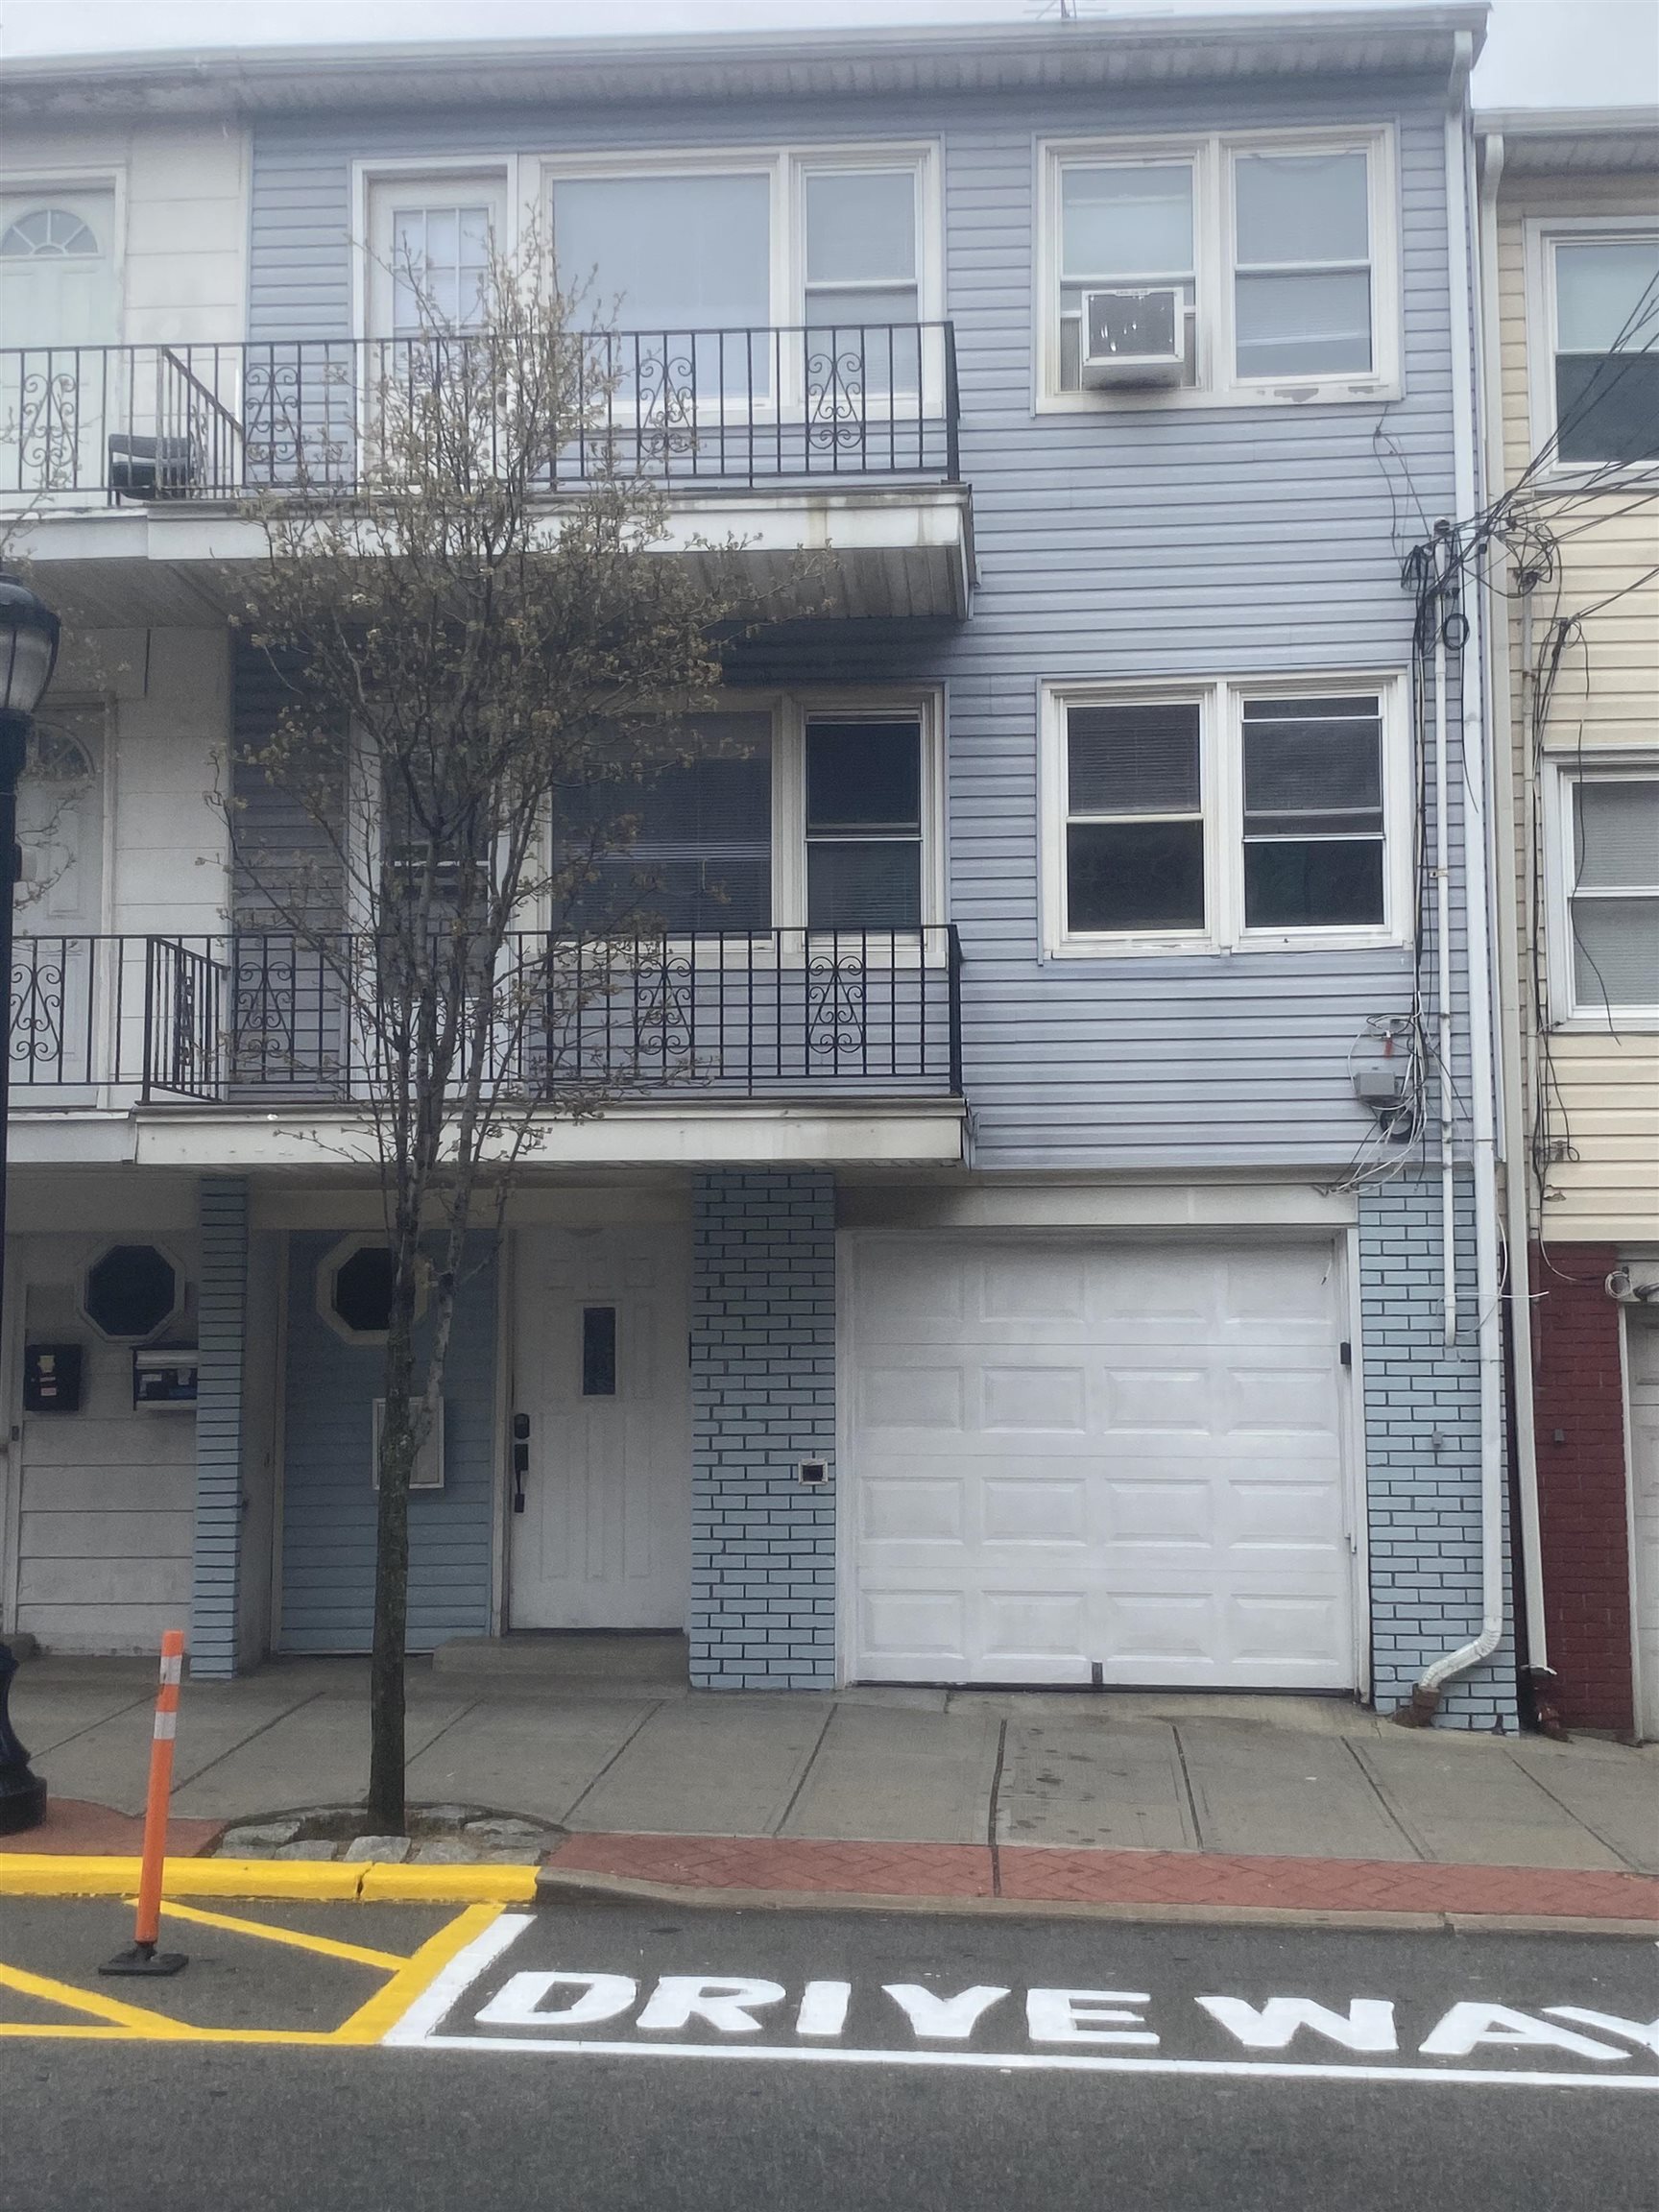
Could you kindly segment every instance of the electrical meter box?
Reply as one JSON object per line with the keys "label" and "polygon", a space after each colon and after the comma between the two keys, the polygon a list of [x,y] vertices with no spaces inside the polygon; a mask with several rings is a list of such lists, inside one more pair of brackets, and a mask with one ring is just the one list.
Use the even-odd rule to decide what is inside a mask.
{"label": "electrical meter box", "polygon": [[195,1346],[159,1346],[136,1349],[133,1354],[133,1409],[159,1410],[193,1410],[198,1397],[198,1373],[197,1351]]}
{"label": "electrical meter box", "polygon": [[23,1407],[26,1412],[40,1413],[75,1412],[81,1410],[83,1349],[79,1344],[27,1344],[24,1357]]}

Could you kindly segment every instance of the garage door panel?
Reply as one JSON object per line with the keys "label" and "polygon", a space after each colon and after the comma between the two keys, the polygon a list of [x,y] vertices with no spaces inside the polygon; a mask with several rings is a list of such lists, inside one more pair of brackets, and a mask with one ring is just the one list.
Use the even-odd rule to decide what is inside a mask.
{"label": "garage door panel", "polygon": [[967,1600],[960,1592],[900,1587],[863,1593],[858,1607],[862,1647],[878,1665],[892,1671],[908,1671],[912,1679],[935,1680],[965,1679],[968,1671]]}
{"label": "garage door panel", "polygon": [[908,1542],[961,1543],[966,1535],[965,1481],[960,1478],[942,1477],[883,1479],[873,1476],[860,1484],[861,1527],[868,1540],[884,1545]]}
{"label": "garage door panel", "polygon": [[965,1379],[960,1366],[896,1364],[870,1368],[862,1374],[857,1393],[859,1421],[871,1430],[932,1429],[959,1432],[965,1426]]}
{"label": "garage door panel", "polygon": [[1083,1544],[1088,1538],[1088,1484],[1081,1479],[1063,1479],[1022,1474],[1009,1477],[988,1476],[980,1484],[982,1536],[988,1545],[1006,1543]]}
{"label": "garage door panel", "polygon": [[1088,1240],[896,1236],[859,1238],[854,1257],[856,1669],[866,1679],[1086,1682],[1096,1664],[1108,1682],[1346,1688],[1353,1679],[1350,1550],[1346,1533],[1332,1254],[1320,1247],[1149,1251]]}
{"label": "garage door panel", "polygon": [[1110,1548],[1176,1544],[1208,1548],[1212,1545],[1212,1490],[1208,1479],[1166,1479],[1155,1480],[1111,1479],[1101,1485],[1100,1543]]}
{"label": "garage door panel", "polygon": [[986,1322],[1067,1321],[1083,1322],[1087,1317],[1085,1261],[1081,1251],[1052,1253],[1014,1253],[983,1259],[977,1269],[978,1297],[975,1310]]}

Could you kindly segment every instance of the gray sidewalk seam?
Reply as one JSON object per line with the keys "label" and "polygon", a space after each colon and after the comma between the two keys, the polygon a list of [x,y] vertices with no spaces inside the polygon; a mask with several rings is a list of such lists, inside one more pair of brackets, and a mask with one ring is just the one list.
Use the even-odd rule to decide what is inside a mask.
{"label": "gray sidewalk seam", "polygon": [[832,1702],[827,1709],[822,1726],[787,1802],[768,1833],[775,1837],[781,1836],[807,1783],[839,1708]]}
{"label": "gray sidewalk seam", "polygon": [[176,1778],[171,1794],[176,1795],[278,1724],[320,1699],[326,1694],[319,1690],[274,1715],[195,1770]]}
{"label": "gray sidewalk seam", "polygon": [[568,1826],[586,1800],[599,1786],[652,1717],[669,1701],[659,1698],[648,1703],[636,1724],[628,1733],[613,1752],[566,1809],[561,1826]]}
{"label": "gray sidewalk seam", "polygon": [[1383,1815],[1396,1832],[1407,1848],[1417,1860],[1424,1861],[1424,1854],[1415,1838],[1410,1835],[1389,1802],[1379,1780],[1358,1754],[1353,1741],[1347,1738],[1338,1738],[1375,1797]]}
{"label": "gray sidewalk seam", "polygon": [[1585,1815],[1567,1803],[1539,1776],[1513,1757],[1508,1745],[1503,1745],[1505,1759],[1518,1772],[1536,1785],[1569,1818],[1583,1828],[1633,1872],[1644,1873],[1647,1870],[1633,1863],[1626,1854]]}

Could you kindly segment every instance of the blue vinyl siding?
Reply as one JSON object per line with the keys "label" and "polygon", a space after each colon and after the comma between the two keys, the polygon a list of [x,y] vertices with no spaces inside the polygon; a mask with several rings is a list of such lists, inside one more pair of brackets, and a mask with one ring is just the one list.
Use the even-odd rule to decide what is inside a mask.
{"label": "blue vinyl siding", "polygon": [[[371,1466],[372,1404],[381,1391],[382,1352],[349,1345],[322,1321],[316,1308],[317,1265],[338,1238],[334,1234],[303,1234],[290,1238],[280,1647],[289,1651],[366,1651],[372,1630],[376,1500]],[[452,1637],[488,1634],[490,1623],[495,1384],[495,1262],[491,1257],[465,1285],[457,1300],[445,1384],[445,1485],[443,1491],[411,1494],[408,1647],[424,1651]]]}
{"label": "blue vinyl siding", "polygon": [[[1038,704],[1044,681],[1407,670],[1413,611],[1398,576],[1404,548],[1453,504],[1451,351],[1444,179],[1444,82],[1357,82],[988,98],[659,108],[279,119],[258,125],[254,152],[250,325],[255,336],[348,334],[351,160],[522,149],[938,141],[943,153],[948,312],[955,322],[962,397],[961,469],[973,491],[978,578],[973,615],[962,627],[899,621],[798,625],[748,647],[733,670],[737,683],[941,682],[947,691],[949,911],[962,932],[966,1080],[977,1166],[1027,1170],[1339,1170],[1372,1127],[1352,1097],[1347,1058],[1368,1017],[1408,1010],[1412,961],[1405,949],[1046,961],[1040,942]],[[1033,412],[1037,152],[1039,137],[1387,122],[1396,127],[1406,377],[1399,402],[1046,415]]]}

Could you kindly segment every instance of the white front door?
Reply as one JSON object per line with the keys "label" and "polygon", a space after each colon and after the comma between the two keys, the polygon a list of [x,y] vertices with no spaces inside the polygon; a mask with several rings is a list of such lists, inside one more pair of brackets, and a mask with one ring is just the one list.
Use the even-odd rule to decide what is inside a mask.
{"label": "white front door", "polygon": [[1626,1318],[1631,1452],[1633,1581],[1638,1734],[1647,1741],[1659,1741],[1659,1315],[1632,1309]]}
{"label": "white front door", "polygon": [[863,1680],[1341,1690],[1354,1686],[1353,1561],[1346,1507],[1336,1259],[1332,1244],[1113,1245],[1092,1238],[891,1235],[855,1239],[853,1300],[854,1672]]}
{"label": "white front door", "polygon": [[515,1413],[528,1420],[528,1470],[516,1483],[510,1521],[510,1626],[517,1628],[681,1629],[686,1622],[690,1583],[691,1431],[688,1379],[689,1250],[685,1234],[659,1226],[526,1230],[517,1238]]}

